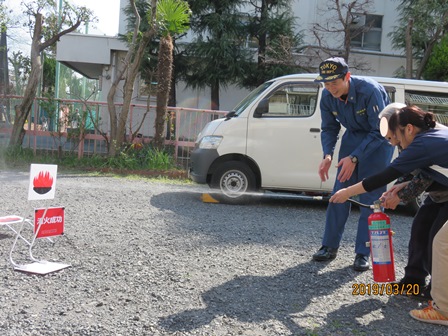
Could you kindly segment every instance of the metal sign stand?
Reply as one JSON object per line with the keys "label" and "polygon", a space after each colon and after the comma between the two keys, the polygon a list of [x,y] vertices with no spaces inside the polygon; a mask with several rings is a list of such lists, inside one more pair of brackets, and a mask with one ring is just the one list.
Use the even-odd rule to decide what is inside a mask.
{"label": "metal sign stand", "polygon": [[[42,275],[57,271],[72,266],[69,264],[60,263],[54,262],[50,262],[46,260],[39,260],[33,256],[32,250],[44,221],[40,221],[36,228],[31,220],[17,215],[0,217],[0,225],[5,225],[15,233],[15,238],[10,251],[10,261],[16,271],[38,274]],[[32,164],[30,171],[30,187],[28,200],[43,199],[49,199],[54,197],[57,167],[56,165],[38,165]],[[14,261],[13,256],[17,243],[20,238],[29,248],[29,257],[33,263],[27,264],[19,264]],[[31,241],[24,237],[22,233],[24,227],[29,225],[34,228],[34,234]],[[61,235],[60,233],[53,235],[47,233],[44,237],[53,243],[51,236]],[[45,178],[45,183],[44,187],[40,186],[37,178]],[[45,218],[49,207],[46,207],[41,218]],[[13,226],[21,224],[18,230]],[[48,192],[47,188],[52,192],[48,195],[44,195]],[[36,195],[33,194],[33,188],[36,192]]]}
{"label": "metal sign stand", "polygon": [[[24,219],[21,224],[11,248],[10,255],[10,261],[14,267],[15,270],[25,272],[39,274],[46,274],[60,270],[64,268],[70,267],[71,265],[62,263],[50,262],[46,260],[39,260],[33,256],[32,249],[38,236],[42,223],[41,222],[35,232],[31,241],[27,240],[22,234],[22,231],[26,223],[27,223],[34,227],[33,223],[28,219]],[[29,264],[19,264],[15,262],[12,256],[16,246],[18,239],[22,240],[28,245],[29,249],[29,258],[34,262]],[[45,208],[43,217],[44,217],[48,209],[49,208]],[[48,237],[46,237],[49,241],[53,243],[53,241]]]}

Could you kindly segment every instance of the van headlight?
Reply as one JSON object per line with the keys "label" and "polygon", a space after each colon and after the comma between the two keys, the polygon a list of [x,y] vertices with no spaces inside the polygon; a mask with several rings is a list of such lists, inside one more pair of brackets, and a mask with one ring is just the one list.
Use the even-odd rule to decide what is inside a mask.
{"label": "van headlight", "polygon": [[204,149],[217,149],[219,146],[223,138],[222,136],[204,136],[201,140],[199,144],[199,148]]}

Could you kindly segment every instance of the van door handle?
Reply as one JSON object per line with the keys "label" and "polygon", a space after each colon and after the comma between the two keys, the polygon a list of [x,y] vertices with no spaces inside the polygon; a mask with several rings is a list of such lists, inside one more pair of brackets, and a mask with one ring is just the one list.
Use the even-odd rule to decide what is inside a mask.
{"label": "van door handle", "polygon": [[310,128],[310,132],[320,133],[320,128]]}

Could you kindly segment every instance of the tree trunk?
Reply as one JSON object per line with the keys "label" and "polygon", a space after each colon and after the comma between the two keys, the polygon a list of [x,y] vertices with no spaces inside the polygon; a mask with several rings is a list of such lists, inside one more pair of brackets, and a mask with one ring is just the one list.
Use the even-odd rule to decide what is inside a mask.
{"label": "tree trunk", "polygon": [[[118,153],[123,144],[126,131],[126,126],[131,103],[133,94],[134,83],[140,67],[142,58],[145,52],[147,46],[156,34],[155,21],[157,0],[151,0],[152,8],[151,12],[152,16],[149,23],[150,27],[143,35],[139,41],[137,41],[140,25],[140,18],[137,10],[135,6],[135,1],[131,0],[130,3],[133,7],[137,19],[134,31],[133,40],[126,55],[123,68],[117,72],[116,77],[112,83],[111,88],[107,96],[107,101],[110,120],[110,137],[111,145],[109,149],[109,155],[114,156]],[[123,77],[125,77],[123,103],[120,114],[118,113],[114,103],[114,99],[119,83]]]}
{"label": "tree trunk", "polygon": [[23,140],[25,133],[24,126],[25,122],[29,116],[37,91],[42,72],[42,67],[41,52],[47,48],[53,45],[64,35],[76,30],[83,21],[83,17],[82,12],[74,15],[78,15],[74,24],[68,28],[52,35],[47,40],[41,41],[44,36],[43,31],[43,15],[39,12],[34,14],[35,18],[34,27],[32,38],[30,57],[31,61],[31,69],[24,95],[23,101],[17,108],[20,114],[16,116],[16,122],[14,123],[10,140],[9,146],[18,146],[22,145]]}
{"label": "tree trunk", "polygon": [[408,25],[407,25],[405,38],[406,46],[406,69],[405,74],[406,78],[411,79],[412,79],[413,67],[413,63],[412,42],[412,34],[413,22],[415,21],[411,17],[408,21]]}
{"label": "tree trunk", "polygon": [[[346,16],[344,21],[343,19],[344,39],[344,49],[342,57],[349,63],[349,59],[351,50],[351,45],[352,37],[350,29],[349,18],[349,17],[351,13],[351,9],[349,5],[349,11],[348,9]],[[342,19],[342,15],[341,12],[339,15],[340,15]],[[338,9],[339,7],[339,2],[338,4]],[[339,8],[338,11],[340,10]]]}
{"label": "tree trunk", "polygon": [[[174,67],[172,70],[172,71],[171,81],[168,102],[168,106],[174,107],[177,106],[176,97],[176,80],[174,71]],[[174,40],[173,41],[173,46],[172,51],[173,53],[172,58],[174,62]]]}
{"label": "tree trunk", "polygon": [[112,83],[111,87],[107,95],[107,99],[108,109],[110,121],[110,142],[109,155],[114,156],[116,152],[115,140],[117,137],[117,116],[116,107],[114,103],[114,99],[117,89],[119,82],[119,80],[114,80]]}
{"label": "tree trunk", "polygon": [[417,69],[415,79],[421,79],[423,71],[431,55],[433,49],[436,43],[436,40],[434,39],[432,40],[431,40],[423,56]]}
{"label": "tree trunk", "polygon": [[158,81],[157,88],[157,101],[155,127],[154,148],[163,149],[164,143],[165,117],[166,117],[168,97],[170,89],[172,70],[173,59],[172,54],[173,45],[171,36],[167,35],[160,39],[159,57],[157,69],[157,77]]}
{"label": "tree trunk", "polygon": [[220,89],[219,80],[215,80],[211,86],[211,110],[219,110],[220,103],[220,99],[219,90]]}
{"label": "tree trunk", "polygon": [[29,116],[37,91],[42,70],[41,53],[42,49],[40,41],[42,30],[42,15],[37,13],[34,30],[30,56],[31,60],[31,71],[29,76],[22,103],[18,106],[16,110],[20,115],[16,115],[15,122],[12,129],[12,133],[10,139],[9,146],[13,147],[22,145],[25,134],[24,125]]}
{"label": "tree trunk", "polygon": [[[263,29],[259,36],[258,56],[257,63],[258,68],[261,72],[263,77],[265,76],[266,62],[266,56],[267,38],[267,34],[265,29]],[[260,27],[264,27],[268,20],[268,10],[267,6],[266,1],[263,0],[261,4],[260,13]],[[261,85],[265,80],[264,78],[257,78],[257,85]]]}
{"label": "tree trunk", "polygon": [[[167,126],[166,128],[167,130],[165,138],[166,140],[170,140],[175,134],[176,130],[175,129],[175,112],[173,111],[167,111]],[[174,70],[173,68],[171,79],[170,89],[169,94],[168,101],[167,105],[171,107],[176,107],[177,104],[176,99],[176,82],[175,77]],[[173,61],[174,59],[174,47],[173,49]]]}

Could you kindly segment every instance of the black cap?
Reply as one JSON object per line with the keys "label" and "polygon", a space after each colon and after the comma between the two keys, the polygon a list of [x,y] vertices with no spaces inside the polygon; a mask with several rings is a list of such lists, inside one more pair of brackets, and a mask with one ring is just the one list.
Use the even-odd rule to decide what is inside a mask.
{"label": "black cap", "polygon": [[319,66],[319,70],[320,74],[315,80],[315,82],[327,82],[336,80],[336,79],[344,77],[349,70],[349,68],[346,62],[343,58],[339,57],[333,57],[325,60]]}

